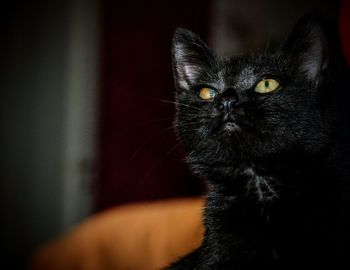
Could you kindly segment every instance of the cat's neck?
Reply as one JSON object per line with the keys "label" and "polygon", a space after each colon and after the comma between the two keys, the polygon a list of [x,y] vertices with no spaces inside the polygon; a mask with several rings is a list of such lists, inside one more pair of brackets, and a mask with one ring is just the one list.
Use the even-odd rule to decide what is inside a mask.
{"label": "cat's neck", "polygon": [[[215,174],[215,169],[212,169],[214,172],[209,182],[210,189],[220,196],[227,197],[234,197],[238,198],[251,199],[260,203],[268,203],[282,199],[288,198],[288,200],[299,200],[303,197],[312,198],[321,197],[332,192],[336,192],[341,188],[340,173],[339,168],[333,164],[339,163],[332,152],[328,152],[327,154],[314,156],[306,156],[308,155],[268,160],[258,160],[252,161],[236,162],[234,167],[228,174]],[[218,172],[226,171],[222,168],[218,168]],[[333,185],[328,185],[331,180]]]}
{"label": "cat's neck", "polygon": [[[344,188],[344,183],[341,176],[332,166],[330,162],[325,161],[320,164],[319,160],[302,165],[297,162],[292,166],[273,174],[269,174],[264,167],[265,171],[257,166],[243,166],[236,169],[234,174],[227,178],[222,178],[220,183],[216,180],[209,183],[210,188],[207,197],[207,205],[206,210],[207,222],[215,222],[215,226],[224,226],[230,231],[232,226],[236,228],[236,221],[240,220],[239,224],[263,224],[264,226],[270,224],[270,218],[275,218],[284,220],[304,220],[299,217],[306,217],[316,215],[318,220],[320,214],[326,217],[332,215],[339,210],[339,206],[344,200],[343,192]],[[222,222],[216,223],[219,219]]]}

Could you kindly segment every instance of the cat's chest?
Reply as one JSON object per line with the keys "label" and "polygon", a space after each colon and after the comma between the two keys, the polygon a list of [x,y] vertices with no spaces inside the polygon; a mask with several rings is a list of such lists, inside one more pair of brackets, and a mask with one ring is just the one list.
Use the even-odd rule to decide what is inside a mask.
{"label": "cat's chest", "polygon": [[228,206],[234,202],[245,200],[248,204],[250,200],[253,204],[264,204],[279,199],[280,186],[281,180],[272,175],[259,173],[256,168],[252,167],[243,166],[240,168],[232,169],[231,165],[227,165],[228,168],[218,168],[219,174],[214,178],[218,179],[213,186],[214,192],[212,197],[216,197],[221,200],[221,203]]}
{"label": "cat's chest", "polygon": [[[225,262],[227,266],[238,264],[237,260],[244,262],[245,267],[241,269],[256,269],[260,264],[269,265],[270,269],[287,269],[290,265],[308,261],[311,263],[320,257],[325,258],[330,255],[330,246],[339,246],[339,241],[332,238],[332,229],[327,225],[328,221],[318,217],[312,213],[310,209],[303,211],[293,211],[291,206],[284,209],[280,208],[272,208],[254,205],[236,201],[236,204],[233,204],[229,207],[226,201],[226,214],[210,208],[207,211],[206,223],[207,237],[209,248],[208,250],[214,250],[218,257],[218,262],[222,263]],[[247,268],[247,264],[252,263],[251,267]],[[231,269],[225,267],[221,269]],[[299,258],[297,262],[295,258]]]}
{"label": "cat's chest", "polygon": [[235,233],[239,233],[252,237],[263,235],[263,237],[280,239],[284,235],[287,230],[291,231],[290,235],[296,234],[297,235],[309,234],[320,231],[324,231],[329,224],[329,212],[325,207],[327,203],[321,194],[313,193],[298,194],[298,189],[292,189],[286,193],[283,187],[289,181],[300,182],[305,181],[301,178],[285,179],[257,173],[251,166],[237,171],[233,177],[226,184],[222,185],[218,188],[214,187],[209,193],[207,197],[207,203],[205,213],[207,229],[222,230],[222,232]]}

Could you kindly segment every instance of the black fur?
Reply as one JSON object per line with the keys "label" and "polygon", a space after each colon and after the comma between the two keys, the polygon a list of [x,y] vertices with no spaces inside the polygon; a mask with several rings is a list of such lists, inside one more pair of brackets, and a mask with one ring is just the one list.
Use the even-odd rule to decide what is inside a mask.
{"label": "black fur", "polygon": [[[219,58],[193,33],[183,29],[176,30],[173,45],[173,62],[176,85],[177,113],[176,123],[178,134],[186,149],[188,161],[194,172],[206,179],[209,189],[204,217],[205,235],[203,243],[200,248],[167,268],[168,270],[185,269],[315,269],[323,268],[338,269],[345,263],[340,269],[350,269],[349,236],[350,227],[349,214],[350,183],[336,150],[338,121],[336,109],[336,95],[332,59],[321,24],[315,16],[308,15],[299,21],[286,43],[274,52],[226,59]],[[280,82],[280,89],[267,94],[260,94],[254,91],[256,84],[265,77],[274,78]],[[220,93],[212,101],[200,100],[198,92],[204,85],[215,89]],[[221,106],[223,100],[234,100],[235,107],[224,111]],[[228,121],[231,128],[223,128]]]}

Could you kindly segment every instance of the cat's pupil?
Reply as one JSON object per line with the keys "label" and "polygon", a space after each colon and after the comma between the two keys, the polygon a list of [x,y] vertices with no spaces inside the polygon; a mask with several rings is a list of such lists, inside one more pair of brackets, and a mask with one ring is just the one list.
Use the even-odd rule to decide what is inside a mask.
{"label": "cat's pupil", "polygon": [[265,82],[265,87],[268,88],[269,87],[269,83],[267,79]]}

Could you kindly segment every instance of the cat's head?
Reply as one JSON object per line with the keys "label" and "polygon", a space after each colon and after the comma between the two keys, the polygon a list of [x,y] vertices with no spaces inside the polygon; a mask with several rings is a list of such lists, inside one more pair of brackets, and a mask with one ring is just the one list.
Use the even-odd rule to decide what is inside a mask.
{"label": "cat's head", "polygon": [[176,124],[177,130],[188,154],[188,160],[199,173],[203,173],[201,168],[226,164],[233,167],[238,163],[263,161],[264,159],[275,160],[288,156],[308,155],[312,156],[324,150],[330,139],[330,112],[328,99],[332,96],[325,85],[328,62],[326,39],[318,20],[314,17],[310,19],[304,17],[296,25],[286,43],[274,52],[224,59],[218,56],[197,36],[188,30],[178,29],[175,34],[173,42],[173,64],[176,86],[177,117]]}

